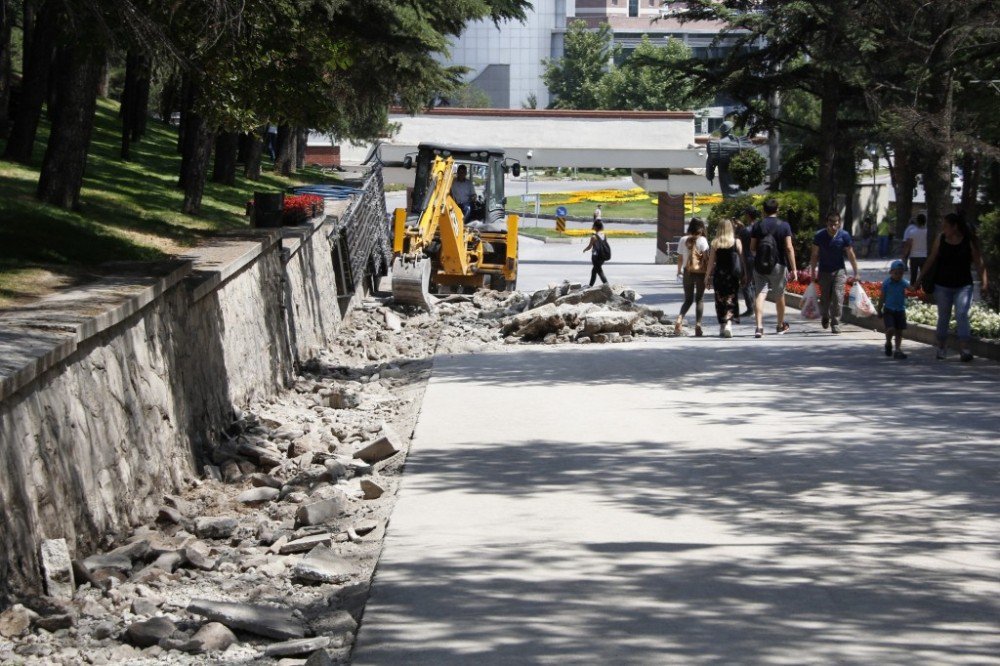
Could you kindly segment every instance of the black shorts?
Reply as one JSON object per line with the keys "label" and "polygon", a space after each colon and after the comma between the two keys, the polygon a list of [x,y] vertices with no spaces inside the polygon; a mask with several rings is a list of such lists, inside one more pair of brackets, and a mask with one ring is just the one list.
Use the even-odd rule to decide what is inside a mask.
{"label": "black shorts", "polygon": [[886,330],[892,329],[899,330],[905,330],[907,327],[906,314],[905,310],[899,310],[883,309],[883,320]]}

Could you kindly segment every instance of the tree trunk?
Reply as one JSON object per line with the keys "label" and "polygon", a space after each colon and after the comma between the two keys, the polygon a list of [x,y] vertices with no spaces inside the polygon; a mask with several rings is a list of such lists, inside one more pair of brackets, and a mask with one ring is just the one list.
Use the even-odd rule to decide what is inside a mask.
{"label": "tree trunk", "polygon": [[213,132],[207,121],[202,116],[191,113],[187,125],[184,152],[182,156],[181,175],[184,192],[182,212],[192,215],[200,215],[201,203],[212,150]]}
{"label": "tree trunk", "polygon": [[171,73],[167,78],[163,85],[159,99],[158,112],[163,123],[171,126],[173,113],[178,110],[179,106],[178,98],[179,96],[179,86],[177,73]]}
{"label": "tree trunk", "polygon": [[933,119],[930,139],[926,143],[926,163],[924,171],[924,186],[927,210],[929,237],[935,237],[940,219],[952,209],[951,188],[951,168],[952,146],[951,136],[952,118],[952,95],[951,74],[941,76],[947,81],[941,81],[937,87],[934,104],[937,108],[932,109]]}
{"label": "tree trunk", "polygon": [[837,195],[837,150],[840,139],[838,112],[839,96],[839,84],[835,75],[831,74],[826,76],[821,103],[821,113],[819,133],[819,158],[817,194],[819,207],[820,220],[825,220],[828,214],[837,211],[836,201]]}
{"label": "tree trunk", "polygon": [[12,81],[12,75],[11,40],[13,16],[13,6],[6,0],[0,0],[0,137],[6,136],[9,118],[10,89]]}
{"label": "tree trunk", "polygon": [[122,160],[126,161],[130,160],[130,148],[133,134],[132,129],[134,111],[137,101],[137,92],[140,55],[132,50],[126,53],[124,86],[121,99],[120,116],[122,125],[121,138],[121,147],[120,156]]}
{"label": "tree trunk", "polygon": [[50,0],[42,5],[33,19],[33,28],[29,38],[26,34],[25,45],[31,44],[25,51],[23,73],[16,111],[3,158],[25,164],[30,164],[42,110],[48,91],[53,49],[58,31],[58,22],[60,18],[54,1]]}
{"label": "tree trunk", "polygon": [[265,124],[259,131],[248,134],[251,140],[250,149],[245,164],[245,175],[249,180],[257,181],[260,179],[261,171],[261,164],[263,148],[263,138],[268,127]]}
{"label": "tree trunk", "polygon": [[110,81],[110,64],[106,55],[104,62],[102,63],[98,86],[97,94],[99,98],[106,99],[109,97]]}
{"label": "tree trunk", "polygon": [[139,79],[132,128],[132,140],[138,142],[144,137],[149,116],[149,104],[152,81],[153,60],[147,53],[142,59],[142,66]]}
{"label": "tree trunk", "polygon": [[964,154],[961,168],[963,180],[961,195],[961,211],[967,223],[974,226],[978,218],[978,196],[982,158],[978,152],[969,152]]}
{"label": "tree trunk", "polygon": [[282,125],[278,127],[277,142],[277,151],[275,163],[275,170],[285,176],[291,175],[294,171],[296,160],[296,143],[293,128],[286,125]]}
{"label": "tree trunk", "polygon": [[182,126],[183,134],[179,183],[184,192],[182,212],[192,215],[199,215],[214,139],[214,130],[204,117],[194,111],[200,90],[197,81],[186,77],[183,87]]}
{"label": "tree trunk", "polygon": [[297,129],[295,135],[297,140],[296,145],[297,149],[296,156],[296,166],[299,171],[305,167],[306,150],[309,132],[308,129]]}
{"label": "tree trunk", "polygon": [[218,134],[215,143],[215,158],[212,182],[230,186],[235,184],[239,138],[239,134],[235,132],[223,131]]}
{"label": "tree trunk", "polygon": [[246,132],[239,133],[237,156],[237,163],[240,164],[246,165],[252,147],[253,137],[252,133]]}
{"label": "tree trunk", "polygon": [[106,57],[105,50],[91,42],[60,48],[55,75],[58,103],[50,111],[52,126],[40,173],[37,196],[42,201],[65,208],[78,208],[96,107],[97,91],[102,63]]}
{"label": "tree trunk", "polygon": [[913,216],[913,195],[916,182],[916,178],[911,147],[900,141],[893,145],[894,161],[891,167],[892,184],[894,189],[896,201],[896,219],[894,225],[900,239]]}

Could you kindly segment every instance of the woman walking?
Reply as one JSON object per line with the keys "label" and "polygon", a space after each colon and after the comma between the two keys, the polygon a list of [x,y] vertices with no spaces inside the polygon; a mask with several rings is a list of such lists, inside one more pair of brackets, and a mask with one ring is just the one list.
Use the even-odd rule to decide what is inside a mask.
{"label": "woman walking", "polygon": [[689,223],[686,236],[682,238],[679,244],[678,275],[683,274],[683,286],[685,298],[675,323],[674,331],[675,335],[681,335],[685,317],[692,304],[695,304],[696,315],[695,336],[703,336],[701,325],[703,314],[703,303],[708,256],[710,247],[705,235],[705,224],[700,218],[694,217]]}
{"label": "woman walking", "polygon": [[741,242],[735,237],[733,221],[727,219],[722,222],[718,233],[712,243],[707,267],[706,288],[714,288],[716,313],[720,329],[720,337],[732,338],[732,321],[739,323],[739,292],[746,275]]}
{"label": "woman walking", "polygon": [[592,269],[589,286],[593,286],[599,276],[603,284],[607,284],[609,280],[605,277],[602,266],[605,261],[600,252],[602,244],[606,241],[606,236],[603,232],[603,223],[599,220],[595,220],[592,227],[593,233],[591,236],[589,244],[584,248],[583,252],[591,252]]}
{"label": "woman walking", "polygon": [[971,336],[971,328],[969,318],[973,292],[973,279],[970,266],[974,265],[980,276],[982,291],[988,289],[988,277],[983,263],[978,240],[973,231],[957,213],[948,213],[942,221],[942,232],[935,241],[932,249],[921,271],[921,282],[925,276],[933,276],[933,291],[938,310],[936,334],[938,344],[937,359],[945,359],[948,333],[953,307],[957,324],[957,334],[960,345],[960,359],[964,362],[972,361],[973,356],[968,347]]}

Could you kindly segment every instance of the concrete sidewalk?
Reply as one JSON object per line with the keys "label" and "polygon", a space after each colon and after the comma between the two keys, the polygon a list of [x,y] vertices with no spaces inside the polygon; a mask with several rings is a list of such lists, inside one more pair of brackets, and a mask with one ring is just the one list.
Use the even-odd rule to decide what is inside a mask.
{"label": "concrete sidewalk", "polygon": [[[935,362],[931,351],[919,348],[905,363],[881,357],[876,335],[850,327],[842,336],[830,336],[812,322],[797,322],[791,334],[752,339],[753,325],[737,327],[735,339],[687,338],[601,346],[519,347],[500,353],[439,358],[426,394],[404,480],[354,654],[355,664],[537,664],[548,663],[723,664],[1000,664],[1000,419],[994,401],[1000,387],[1000,365],[988,362]],[[649,299],[675,305],[676,289],[666,281]],[[652,281],[673,267],[634,267]]]}

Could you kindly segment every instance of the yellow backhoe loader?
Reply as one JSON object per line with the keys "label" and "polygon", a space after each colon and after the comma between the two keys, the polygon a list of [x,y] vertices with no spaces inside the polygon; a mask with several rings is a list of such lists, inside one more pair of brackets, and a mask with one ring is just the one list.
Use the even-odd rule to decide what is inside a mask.
{"label": "yellow backhoe loader", "polygon": [[[402,166],[416,169],[409,207],[396,209],[394,214],[393,261],[391,271],[392,291],[395,302],[433,309],[432,293],[467,292],[487,287],[497,290],[512,290],[516,286],[518,245],[517,240],[518,216],[505,212],[504,175],[509,171],[515,176],[519,175],[520,165],[516,160],[505,159],[503,149],[496,148],[464,147],[421,143],[415,158],[406,156]],[[465,204],[468,216],[452,195],[457,168],[463,164],[473,185],[474,198]]]}

